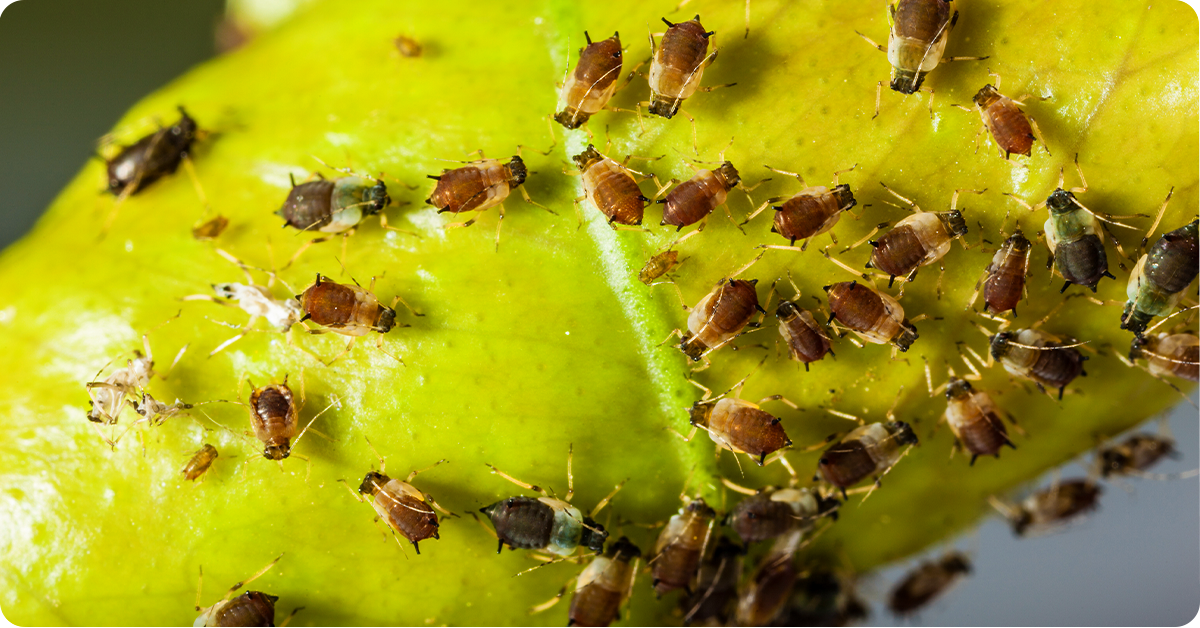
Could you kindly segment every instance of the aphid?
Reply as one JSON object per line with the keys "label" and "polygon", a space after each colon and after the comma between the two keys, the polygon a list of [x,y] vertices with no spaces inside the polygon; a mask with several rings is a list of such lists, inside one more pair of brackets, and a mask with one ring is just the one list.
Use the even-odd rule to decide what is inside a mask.
{"label": "aphid", "polygon": [[[836,172],[833,190],[820,186],[809,187],[800,174],[779,170],[765,165],[768,170],[795,177],[803,188],[800,192],[785,200],[782,205],[771,205],[785,199],[781,197],[769,198],[740,224],[746,224],[769,206],[775,211],[774,220],[771,232],[781,234],[794,247],[796,240],[805,240],[799,250],[804,252],[812,238],[831,230],[837,223],[842,213],[858,204],[848,185],[837,182],[839,175],[855,167]],[[785,248],[773,245],[769,248]],[[835,244],[837,238],[831,235]]]}
{"label": "aphid", "polygon": [[405,35],[399,35],[394,40],[394,44],[398,52],[403,56],[407,58],[416,58],[421,56],[423,52],[423,47],[421,43],[414,39]]}
{"label": "aphid", "polygon": [[1129,357],[1131,361],[1143,358],[1148,358],[1148,369],[1151,374],[1161,377],[1177,377],[1194,382],[1200,381],[1200,339],[1194,333],[1183,333],[1173,334],[1162,333],[1134,337],[1132,341]]}
{"label": "aphid", "polygon": [[240,267],[246,275],[247,284],[233,283],[211,284],[216,295],[190,295],[181,298],[186,301],[195,300],[205,300],[223,304],[229,301],[235,302],[240,309],[249,314],[250,318],[237,335],[214,348],[209,355],[214,355],[245,336],[258,318],[264,318],[273,328],[282,333],[286,333],[305,316],[300,304],[296,298],[277,299],[271,296],[270,288],[276,276],[274,272],[269,272],[270,279],[266,287],[255,284],[249,272],[249,267],[228,252],[218,248],[217,254]]}
{"label": "aphid", "polygon": [[[831,346],[831,341],[821,328],[812,313],[800,307],[792,300],[781,300],[776,310],[778,330],[788,347],[791,358],[804,364],[806,373],[809,369],[809,364],[822,359],[827,354],[834,355]],[[796,293],[796,299],[800,298],[800,291],[791,278],[789,270],[788,279]]]}
{"label": "aphid", "polygon": [[750,496],[740,501],[728,517],[727,522],[746,544],[772,539],[794,530],[809,531],[823,516],[835,520],[841,503],[835,499],[824,496],[817,490],[808,488],[797,488],[793,479],[793,485],[783,488],[768,486],[756,491],[723,480],[727,487]]}
{"label": "aphid", "polygon": [[902,352],[906,351],[919,336],[917,330],[905,316],[903,308],[896,299],[857,282],[840,282],[823,288],[827,292],[831,311],[830,321],[836,320],[867,342],[878,344],[890,343]]}
{"label": "aphid", "polygon": [[907,451],[903,446],[918,444],[918,438],[906,422],[890,421],[886,423],[874,423],[863,425],[851,431],[823,452],[818,462],[818,475],[828,483],[840,489],[845,500],[847,496],[846,489],[871,476],[875,476],[876,482],[894,466]]}
{"label": "aphid", "polygon": [[976,301],[982,285],[986,313],[997,315],[1011,310],[1016,316],[1015,307],[1024,296],[1028,264],[1032,246],[1018,227],[1015,232],[1005,240],[992,259],[969,302],[968,307]]}
{"label": "aphid", "polygon": [[996,86],[989,84],[980,89],[972,98],[976,108],[997,146],[1008,160],[1011,154],[1031,156],[1033,141],[1038,140],[1045,146],[1045,141],[1041,137],[1035,121],[1024,113],[1019,107],[1025,97],[1014,100],[998,92],[1000,76],[996,75]]}
{"label": "aphid", "polygon": [[[885,185],[889,192],[910,206],[916,212],[898,221],[895,226],[877,240],[869,242],[874,249],[866,267],[879,269],[890,276],[889,288],[897,277],[905,277],[907,281],[911,281],[920,267],[935,263],[949,252],[953,240],[967,234],[966,222],[956,204],[959,193],[964,190],[957,190],[953,193],[949,212],[925,212],[908,199],[897,194]],[[979,195],[986,190],[965,190]]]}
{"label": "aphid", "polygon": [[679,349],[693,361],[698,361],[738,337],[746,327],[758,328],[758,324],[750,321],[756,312],[765,313],[759,304],[756,289],[757,280],[739,280],[734,278],[759,260],[760,256],[725,279],[721,279],[713,290],[692,308],[683,305],[689,312],[686,332],[675,329],[667,340],[678,335],[681,339]]}
{"label": "aphid", "polygon": [[674,250],[675,246],[699,233],[698,231],[691,231],[667,245],[666,249],[652,256],[638,273],[638,280],[649,286],[656,285],[655,280],[668,273],[684,261],[679,259],[678,251]]}
{"label": "aphid", "polygon": [[588,45],[580,50],[580,58],[573,72],[568,76],[561,89],[558,104],[558,112],[553,118],[567,129],[577,129],[593,115],[603,109],[617,89],[616,82],[622,71],[623,55],[618,32],[613,37],[594,43],[585,30],[585,38]]}
{"label": "aphid", "polygon": [[991,455],[998,458],[1001,447],[1007,445],[1015,450],[1016,448],[1007,435],[1007,431],[1002,421],[998,407],[986,392],[974,390],[970,382],[951,376],[945,391],[947,407],[943,417],[960,443],[972,457],[970,462],[972,466],[979,455]]}
{"label": "aphid", "polygon": [[[528,174],[525,164],[520,156],[514,156],[507,164],[494,159],[485,159],[469,162],[464,166],[456,169],[444,169],[440,175],[426,175],[438,182],[426,203],[437,208],[438,212],[460,213],[470,211],[481,213],[492,207],[498,207],[500,216],[497,226],[497,249],[499,240],[500,226],[504,217],[503,202],[514,189],[518,189],[526,202],[541,207],[550,213],[555,213],[531,200],[523,186]],[[466,227],[474,224],[476,217],[461,223],[448,223],[445,228]]]}
{"label": "aphid", "polygon": [[827,567],[818,566],[801,573],[794,586],[792,598],[784,616],[780,621],[780,625],[799,626],[844,626],[856,624],[869,616],[869,606],[857,597],[851,578],[834,572]]}
{"label": "aphid", "polygon": [[949,35],[958,18],[958,11],[951,12],[951,0],[899,0],[888,7],[891,26],[887,47],[877,44],[861,33],[857,33],[876,48],[887,53],[892,69],[891,89],[904,94],[912,94],[919,90],[926,75],[941,63],[962,60],[982,60],[988,57],[943,57]]}
{"label": "aphid", "polygon": [[905,576],[892,590],[889,600],[889,607],[896,615],[905,615],[913,613],[947,592],[963,578],[971,573],[972,567],[966,556],[957,552],[950,552],[936,561],[923,562]]}
{"label": "aphid", "polygon": [[657,46],[651,36],[652,59],[648,80],[651,91],[650,113],[670,119],[677,113],[682,102],[697,91],[711,91],[717,87],[700,88],[700,84],[704,69],[714,61],[718,51],[708,54],[709,41],[715,33],[704,29],[697,14],[691,21],[676,24],[662,18],[668,27]]}
{"label": "aphid", "polygon": [[652,584],[657,596],[682,588],[689,596],[693,593],[689,586],[698,570],[714,526],[716,512],[701,498],[690,499],[684,494],[681,498],[685,505],[671,517],[656,541],[654,556],[650,562],[652,566]]}
{"label": "aphid", "polygon": [[620,608],[625,605],[631,595],[636,576],[638,559],[641,555],[640,549],[623,536],[605,550],[603,555],[595,557],[578,578],[568,614],[568,626],[607,626],[618,619]]}
{"label": "aphid", "polygon": [[[252,576],[234,585],[221,600],[209,607],[200,607],[203,573],[201,567],[195,608],[202,613],[194,622],[193,627],[240,626],[275,626],[275,605],[279,597],[257,591],[248,591],[237,597],[232,597],[236,591],[263,575],[281,559],[282,555]],[[296,608],[279,626],[284,626],[300,608]]]}
{"label": "aphid", "polygon": [[122,148],[115,157],[107,160],[108,191],[115,195],[124,196],[135,194],[163,176],[174,173],[187,154],[198,133],[198,125],[180,106],[181,119],[171,127],[163,128],[142,138],[132,145]]}
{"label": "aphid", "polygon": [[600,154],[590,143],[586,150],[572,158],[581,171],[585,194],[598,210],[606,216],[609,222],[624,225],[641,225],[645,206],[651,200],[643,195],[635,179],[624,166]]}
{"label": "aphid", "polygon": [[[370,471],[364,477],[357,494],[352,493],[360,502],[366,497],[371,497],[371,504],[378,514],[394,532],[408,540],[419,556],[419,542],[429,538],[439,539],[439,519],[434,509],[446,516],[453,514],[438,505],[430,495],[413,486],[411,482],[419,474],[446,462],[445,458],[424,469],[412,471],[403,481],[386,476],[386,461],[375,451],[380,463],[380,472]],[[374,447],[367,441],[373,452]]]}
{"label": "aphid", "polygon": [[542,488],[520,481],[490,465],[492,472],[517,485],[542,494],[540,498],[517,496],[504,499],[480,509],[492,521],[498,541],[498,554],[506,544],[511,548],[535,550],[560,557],[570,557],[579,546],[600,553],[609,534],[594,518],[623,486],[623,481],[586,516],[569,502],[574,495],[571,463],[572,453],[568,453],[568,491],[564,499],[558,499]]}
{"label": "aphid", "polygon": [[1034,493],[1017,506],[1007,505],[993,497],[989,498],[993,506],[1009,519],[1017,536],[1024,536],[1029,533],[1038,534],[1049,532],[1096,508],[1101,489],[1093,480],[1077,480],[1060,483],[1056,481],[1051,487]]}
{"label": "aphid", "polygon": [[249,402],[251,423],[256,436],[264,445],[263,457],[273,460],[282,460],[290,456],[291,446],[290,440],[297,435],[298,425],[298,414],[294,401],[292,392],[286,383],[275,384],[253,389]]}
{"label": "aphid", "polygon": [[[676,226],[678,232],[684,227],[699,222],[707,217],[717,208],[725,204],[729,191],[740,184],[740,176],[733,164],[728,161],[724,161],[714,170],[699,169],[693,177],[681,183],[669,192],[666,197],[655,202],[665,205],[660,225]],[[725,210],[732,222],[733,218],[726,205]]]}
{"label": "aphid", "polygon": [[224,216],[218,215],[207,221],[200,223],[193,227],[192,232],[193,237],[197,240],[211,240],[220,236],[228,226],[229,220]]}
{"label": "aphid", "polygon": [[180,471],[188,481],[194,481],[206,473],[218,456],[218,451],[213,445],[205,443],[203,447],[194,454],[187,463]]}
{"label": "aphid", "polygon": [[1198,240],[1199,220],[1193,220],[1188,224],[1160,237],[1145,255],[1140,258],[1131,275],[1127,287],[1127,300],[1122,317],[1121,328],[1141,335],[1153,317],[1170,315],[1185,291],[1200,271],[1200,244]]}
{"label": "aphid", "polygon": [[[373,278],[368,288],[364,289],[357,285],[339,284],[318,273],[314,284],[296,297],[304,314],[300,321],[311,320],[325,329],[308,330],[314,334],[331,332],[351,337],[344,351],[329,362],[331,364],[351,350],[357,337],[365,335],[373,331],[384,334],[394,328],[396,313],[393,308],[398,303],[402,303],[417,316],[422,316],[406,304],[399,295],[393,298],[392,306],[383,306],[373,292],[375,279]],[[382,351],[382,334],[377,345]]]}
{"label": "aphid", "polygon": [[1134,434],[1118,443],[1102,449],[1097,454],[1101,477],[1107,479],[1113,476],[1145,476],[1144,472],[1164,457],[1179,457],[1172,438],[1148,434]]}
{"label": "aphid", "polygon": [[304,231],[318,231],[326,233],[342,233],[351,230],[367,218],[381,212],[391,201],[385,183],[379,179],[373,180],[358,176],[346,176],[331,180],[322,178],[296,185],[293,178],[291,189],[283,205],[275,214],[283,218],[286,225]]}
{"label": "aphid", "polygon": [[1003,331],[989,337],[991,357],[1000,362],[1009,373],[1034,381],[1043,392],[1047,388],[1058,389],[1060,401],[1066,386],[1077,377],[1086,374],[1082,364],[1088,358],[1075,348],[1075,344],[1036,329],[1022,329],[1014,331]]}
{"label": "aphid", "polygon": [[799,572],[793,558],[802,537],[801,531],[793,530],[787,534],[778,538],[771,549],[763,557],[752,578],[739,593],[736,614],[737,624],[743,626],[761,626],[770,625],[783,610],[790,597]]}
{"label": "aphid", "polygon": [[680,599],[680,606],[685,612],[683,620],[684,625],[708,625],[715,620],[717,625],[726,625],[731,617],[730,606],[737,597],[737,588],[742,572],[742,557],[747,551],[723,535],[717,540],[711,557],[702,563],[697,574],[695,589],[689,596]]}
{"label": "aphid", "polygon": [[714,398],[706,387],[702,400],[696,401],[689,410],[690,422],[693,428],[685,439],[690,441],[697,429],[704,429],[716,444],[719,451],[725,449],[737,454],[745,453],[761,467],[768,463],[768,458],[783,460],[782,454],[772,455],[792,445],[781,424],[780,419],[761,409],[759,404],[769,401],[780,401],[797,410],[796,404],[778,394],[763,399],[757,404],[736,398],[749,375],[730,389]]}

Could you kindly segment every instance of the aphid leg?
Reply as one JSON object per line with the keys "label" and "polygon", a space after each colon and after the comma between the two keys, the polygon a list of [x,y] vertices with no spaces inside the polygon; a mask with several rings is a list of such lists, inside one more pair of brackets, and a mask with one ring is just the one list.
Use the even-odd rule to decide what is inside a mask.
{"label": "aphid leg", "polygon": [[523,482],[507,474],[490,464],[486,463],[484,464],[492,469],[492,473],[498,475],[507,480],[525,489],[540,493],[544,496],[548,497],[549,493],[544,489],[538,486]]}
{"label": "aphid leg", "polygon": [[866,422],[861,418],[855,415],[842,412],[829,408],[825,408],[826,412],[834,416],[853,421],[863,426]]}
{"label": "aphid leg", "polygon": [[882,89],[882,81],[878,81],[877,84],[874,113],[871,119],[873,120],[879,116],[880,110],[880,105]]}
{"label": "aphid leg", "polygon": [[785,397],[781,395],[771,395],[758,401],[757,405],[761,406],[766,403],[772,401],[779,401],[796,410],[800,409],[798,405]]}
{"label": "aphid leg", "polygon": [[1157,214],[1153,223],[1145,235],[1142,239],[1138,249],[1138,258],[1149,243],[1149,238],[1158,227],[1173,194],[1173,186],[1169,191]]}
{"label": "aphid leg", "polygon": [[278,628],[286,628],[289,624],[292,619],[297,613],[306,607],[295,607],[287,616],[283,621],[277,624]]}
{"label": "aphid leg", "polygon": [[887,53],[888,51],[886,47],[875,42],[870,38],[864,34],[856,30],[855,32],[868,43],[873,47],[877,49],[882,52]]}
{"label": "aphid leg", "polygon": [[543,612],[551,608],[557,604],[565,594],[569,587],[577,578],[572,578],[561,588],[555,596],[548,601],[534,606],[530,608],[529,613],[531,615]]}
{"label": "aphid leg", "polygon": [[[249,578],[239,582],[232,586],[221,599],[221,601],[226,601],[232,598],[233,594],[244,586],[247,585],[263,575],[282,559],[283,553],[281,555],[268,564]],[[197,607],[199,603],[199,585],[198,590]],[[199,607],[197,610],[201,610]]]}
{"label": "aphid leg", "polygon": [[1031,116],[1026,115],[1027,118],[1031,126],[1035,139],[1042,144],[1048,155],[1052,155],[1052,154],[1045,140],[1035,119]]}
{"label": "aphid leg", "polygon": [[[1011,192],[1003,192],[1003,194],[1019,204],[1026,209],[1031,212],[1035,211],[1044,205],[1044,201],[1037,204],[1038,205],[1031,206],[1026,202]],[[1061,185],[1061,181],[1060,179],[1059,185]]]}
{"label": "aphid leg", "polygon": [[406,234],[421,238],[422,236],[418,233],[390,226],[385,213],[381,211],[379,214],[380,218],[380,224],[381,228]]}
{"label": "aphid leg", "polygon": [[872,280],[871,276],[854,269],[837,259],[831,256],[828,252],[828,247],[821,250],[823,255],[832,262],[861,279],[868,280]]}
{"label": "aphid leg", "polygon": [[624,480],[616,485],[616,487],[597,504],[590,513],[589,517],[594,519],[597,515],[611,500],[615,495],[615,494],[621,490],[628,480]]}

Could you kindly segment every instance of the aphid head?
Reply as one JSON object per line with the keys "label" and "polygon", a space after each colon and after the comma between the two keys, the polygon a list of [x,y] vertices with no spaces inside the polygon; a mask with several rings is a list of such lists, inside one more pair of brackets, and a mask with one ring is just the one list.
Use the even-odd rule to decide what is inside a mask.
{"label": "aphid head", "polygon": [[913,94],[919,90],[923,82],[924,77],[926,73],[922,72],[895,68],[895,75],[890,84],[892,90],[905,94]]}
{"label": "aphid head", "polygon": [[212,287],[217,296],[226,299],[234,299],[236,294],[236,288],[237,284],[229,283],[225,283],[221,284],[213,284]]}
{"label": "aphid head", "polygon": [[1119,475],[1125,470],[1131,468],[1131,461],[1129,457],[1125,452],[1118,448],[1112,448],[1100,452],[1100,473],[1103,478],[1107,478],[1115,474]]}
{"label": "aphid head", "polygon": [[945,558],[941,562],[942,568],[947,572],[953,574],[961,573],[966,574],[970,574],[972,570],[971,564],[963,555],[955,553]]}
{"label": "aphid head", "polygon": [[837,201],[838,205],[841,210],[846,210],[856,206],[857,202],[850,188],[847,184],[838,184],[832,191]]}
{"label": "aphid head", "polygon": [[580,544],[585,547],[594,552],[601,552],[604,548],[604,544],[609,535],[602,525],[597,523],[589,517],[583,518],[583,526],[581,535]]}
{"label": "aphid head", "polygon": [[575,108],[568,105],[554,116],[554,120],[567,129],[576,129],[589,119],[590,115],[582,112]]}
{"label": "aphid head", "polygon": [[970,395],[973,391],[971,384],[965,380],[961,380],[951,376],[945,392],[945,395],[948,400],[955,399],[960,399]]}
{"label": "aphid head", "polygon": [[782,300],[777,307],[776,313],[776,317],[781,320],[789,320],[800,315],[801,310],[794,302],[787,300]]}
{"label": "aphid head", "polygon": [[999,93],[993,85],[989,84],[981,88],[973,98],[973,102],[980,108],[986,108],[997,99],[1001,97]]}
{"label": "aphid head", "polygon": [[263,454],[264,457],[271,460],[279,461],[287,458],[290,454],[290,444],[287,438],[280,441],[274,441],[266,445]]}
{"label": "aphid head", "polygon": [[1012,524],[1015,536],[1024,536],[1029,527],[1032,523],[1033,519],[1031,513],[1025,509],[1021,509],[1020,513],[1017,517],[1013,519]]}
{"label": "aphid head", "polygon": [[641,557],[641,550],[626,537],[623,536],[609,546],[603,555],[611,559],[615,558],[623,562],[628,563],[631,559]]}
{"label": "aphid head", "polygon": [[372,471],[365,475],[359,489],[360,494],[369,495],[373,495],[379,491],[382,486],[388,482],[390,478],[378,472]]}
{"label": "aphid head", "polygon": [[178,109],[181,115],[180,120],[169,129],[172,135],[183,139],[184,143],[190,143],[195,137],[198,127],[194,119],[189,116],[181,105]]}
{"label": "aphid head", "polygon": [[968,231],[967,223],[963,217],[961,211],[956,209],[944,212],[937,212],[938,217],[950,234],[950,238],[959,237],[965,235]]}
{"label": "aphid head", "polygon": [[603,156],[596,151],[593,145],[589,144],[587,148],[581,153],[572,157],[573,160],[581,171],[586,171],[588,167],[597,162],[602,160]]}
{"label": "aphid head", "polygon": [[693,513],[702,518],[710,518],[715,517],[716,513],[712,508],[707,505],[703,498],[699,497],[692,500],[689,500],[684,509],[684,512]]}
{"label": "aphid head", "polygon": [[829,516],[835,521],[837,520],[841,502],[832,497],[827,497],[817,494],[816,498],[817,504],[817,516]]}
{"label": "aphid head", "polygon": [[682,100],[677,98],[668,98],[657,94],[653,94],[649,110],[651,114],[660,116],[669,119],[673,117],[678,111]]}
{"label": "aphid head", "polygon": [[1046,205],[1051,213],[1059,214],[1068,212],[1075,211],[1080,207],[1078,202],[1072,192],[1059,188],[1054,191],[1046,200]]}
{"label": "aphid head", "polygon": [[732,163],[728,161],[724,161],[714,172],[723,179],[727,190],[737,186],[740,181],[740,175]]}
{"label": "aphid head", "polygon": [[1139,333],[1131,341],[1129,359],[1132,361],[1146,357],[1146,352],[1153,352],[1153,345],[1156,344],[1157,338],[1144,336]]}
{"label": "aphid head", "polygon": [[1012,347],[1011,343],[1016,335],[1014,332],[1005,331],[993,335],[989,338],[990,346],[990,352],[993,359],[999,360],[1008,354]]}
{"label": "aphid head", "polygon": [[1031,249],[1031,243],[1018,228],[1014,233],[1007,238],[1004,244],[1007,247],[1012,251],[1023,253]]}
{"label": "aphid head", "polygon": [[693,361],[699,361],[708,347],[701,341],[697,337],[693,337],[689,332],[685,334],[678,348]]}
{"label": "aphid head", "polygon": [[509,184],[513,187],[522,185],[526,179],[527,175],[527,169],[522,159],[518,156],[514,156],[507,165],[510,175]]}
{"label": "aphid head", "polygon": [[693,405],[689,410],[690,424],[694,426],[705,428],[707,427],[711,413],[715,404],[711,402],[697,401]]}
{"label": "aphid head", "polygon": [[[1148,325],[1153,318],[1153,315],[1139,310],[1134,310],[1134,301],[1127,301],[1121,317],[1120,329],[1131,331],[1139,337],[1144,333]],[[1136,343],[1137,337],[1134,338]]]}
{"label": "aphid head", "polygon": [[901,352],[906,352],[910,347],[912,343],[920,337],[917,330],[906,318],[901,322],[901,327],[898,333],[891,341]]}
{"label": "aphid head", "polygon": [[391,202],[385,183],[381,179],[376,179],[374,185],[364,191],[364,202],[367,203],[364,215],[372,215],[378,213]]}
{"label": "aphid head", "polygon": [[381,305],[379,314],[374,327],[375,330],[381,333],[386,333],[394,327],[396,314],[394,309]]}
{"label": "aphid head", "polygon": [[903,445],[918,445],[918,439],[910,425],[904,422],[898,421],[885,423],[888,432],[895,438],[897,442]]}

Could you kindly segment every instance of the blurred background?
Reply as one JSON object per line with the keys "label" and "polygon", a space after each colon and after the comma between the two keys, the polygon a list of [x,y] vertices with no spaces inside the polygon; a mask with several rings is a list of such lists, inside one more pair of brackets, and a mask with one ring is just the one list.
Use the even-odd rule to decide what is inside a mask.
{"label": "blurred background", "polygon": [[[1127,480],[1125,489],[1107,483],[1098,514],[1060,533],[1033,539],[1015,539],[1006,522],[994,516],[976,532],[892,567],[861,583],[861,593],[873,604],[870,625],[890,625],[902,622],[917,625],[1181,625],[1190,622],[1200,609],[1200,483],[1195,478],[1178,481]],[[134,103],[195,65],[218,54],[217,36],[227,46],[238,37],[223,21],[225,0],[25,0],[9,5],[0,16],[0,191],[0,247],[26,234],[57,193],[95,153],[97,142]],[[975,575],[913,619],[901,620],[888,614],[883,605],[891,586],[920,561],[934,558],[952,547],[969,553],[975,564]],[[1181,402],[1168,421],[1182,457],[1158,465],[1156,472],[1173,474],[1200,466],[1200,423],[1197,409]],[[1063,478],[1086,476],[1089,470],[1076,463],[1063,469]],[[98,195],[105,181],[95,181]],[[1158,430],[1152,422],[1143,431]],[[1163,394],[1175,395],[1163,384]],[[1047,476],[1035,488],[1048,485]]]}

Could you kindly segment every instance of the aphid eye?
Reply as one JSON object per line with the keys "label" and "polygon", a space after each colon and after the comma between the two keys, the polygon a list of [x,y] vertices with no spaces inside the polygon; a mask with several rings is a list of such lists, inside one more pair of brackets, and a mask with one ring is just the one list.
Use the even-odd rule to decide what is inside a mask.
{"label": "aphid eye", "polygon": [[622,56],[622,52],[619,50],[613,54],[614,59],[615,58],[621,58]]}
{"label": "aphid eye", "polygon": [[515,499],[513,498],[509,498],[506,502],[506,506],[510,508],[514,507],[515,505]]}

